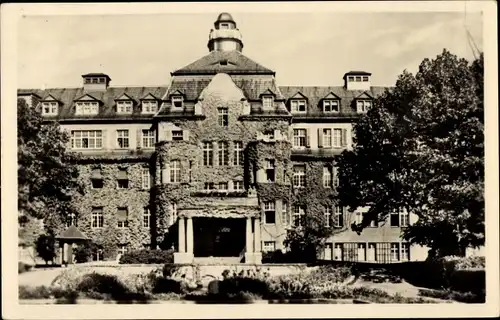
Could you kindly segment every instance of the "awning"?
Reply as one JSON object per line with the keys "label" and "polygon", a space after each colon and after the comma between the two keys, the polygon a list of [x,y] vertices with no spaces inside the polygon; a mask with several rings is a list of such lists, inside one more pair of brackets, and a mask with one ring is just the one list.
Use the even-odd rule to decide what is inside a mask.
{"label": "awning", "polygon": [[92,170],[91,177],[93,179],[103,179],[101,172],[101,169],[97,168],[96,168]]}
{"label": "awning", "polygon": [[126,171],[127,170],[121,170],[118,172],[118,176],[117,179],[120,180],[128,180],[128,175]]}

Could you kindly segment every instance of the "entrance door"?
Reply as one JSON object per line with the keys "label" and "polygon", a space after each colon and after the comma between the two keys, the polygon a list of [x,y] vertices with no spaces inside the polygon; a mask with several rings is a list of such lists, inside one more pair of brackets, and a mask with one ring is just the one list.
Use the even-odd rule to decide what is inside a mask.
{"label": "entrance door", "polygon": [[195,257],[207,257],[211,256],[218,257],[238,257],[244,248],[245,246],[245,219],[203,218],[193,218],[194,236],[194,253]]}

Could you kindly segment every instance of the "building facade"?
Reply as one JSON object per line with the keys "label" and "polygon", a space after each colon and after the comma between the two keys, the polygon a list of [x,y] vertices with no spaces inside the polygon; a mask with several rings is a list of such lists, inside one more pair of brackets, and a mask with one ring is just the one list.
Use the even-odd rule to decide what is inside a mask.
{"label": "building facade", "polygon": [[76,164],[86,191],[74,201],[79,213],[60,222],[65,226],[75,225],[103,249],[95,259],[114,259],[125,252],[146,247],[175,248],[175,262],[188,263],[203,257],[233,257],[237,262],[260,263],[264,251],[283,250],[287,230],[302,225],[310,216],[323,217],[321,223],[332,231],[321,258],[331,260],[390,262],[425,259],[425,248],[410,246],[401,239],[401,230],[416,219],[403,212],[393,214],[386,222],[374,222],[359,235],[350,230],[351,223],[362,220],[363,210],[351,212],[337,205],[335,159],[343,150],[352,148],[354,121],[370,108],[373,98],[381,94],[386,88],[371,86],[371,73],[353,70],[344,74],[344,86],[304,87],[280,86],[276,83],[275,72],[244,56],[242,37],[232,16],[223,12],[217,19],[209,36],[207,55],[188,65],[171,73],[171,83],[164,87],[110,87],[111,78],[107,74],[91,73],[82,76],[83,83],[80,88],[58,88],[41,90],[19,89],[18,95],[50,121],[57,121],[72,136],[67,148],[82,155]]}

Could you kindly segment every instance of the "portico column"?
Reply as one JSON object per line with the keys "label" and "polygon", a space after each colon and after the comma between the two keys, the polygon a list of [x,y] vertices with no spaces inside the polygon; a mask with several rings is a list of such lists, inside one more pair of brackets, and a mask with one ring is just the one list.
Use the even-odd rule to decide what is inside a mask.
{"label": "portico column", "polygon": [[191,217],[187,217],[187,224],[186,239],[187,243],[186,248],[187,246],[187,253],[192,254],[193,254],[193,245],[194,241],[193,236],[193,221]]}
{"label": "portico column", "polygon": [[247,217],[246,226],[246,252],[249,253],[253,252],[253,241],[252,228],[252,224],[251,217]]}
{"label": "portico column", "polygon": [[185,235],[185,225],[184,220],[186,220],[182,217],[179,217],[178,222],[178,250],[180,253],[184,253],[186,248],[185,243],[186,238]]}
{"label": "portico column", "polygon": [[261,252],[261,245],[260,226],[260,218],[255,218],[254,221],[254,239],[255,243],[254,244],[255,252],[257,253]]}

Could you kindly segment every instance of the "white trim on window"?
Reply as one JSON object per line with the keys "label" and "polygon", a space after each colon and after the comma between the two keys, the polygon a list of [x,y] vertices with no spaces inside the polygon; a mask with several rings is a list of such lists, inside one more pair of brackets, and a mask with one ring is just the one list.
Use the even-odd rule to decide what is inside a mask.
{"label": "white trim on window", "polygon": [[323,112],[328,113],[338,113],[340,110],[340,104],[339,100],[335,99],[325,99],[327,100],[323,100]]}
{"label": "white trim on window", "polygon": [[293,99],[295,100],[291,100],[290,105],[291,103],[291,112],[294,113],[306,113],[307,111],[307,107],[306,100],[304,99]]}
{"label": "white trim on window", "polygon": [[58,114],[58,103],[54,101],[49,101],[51,102],[42,102],[42,115],[54,116]]}
{"label": "white trim on window", "polygon": [[142,113],[145,114],[152,114],[157,112],[158,108],[158,101],[152,100],[143,100],[142,103]]}
{"label": "white trim on window", "polygon": [[86,102],[76,102],[75,105],[76,111],[75,109],[75,114],[78,115],[97,115],[99,110],[98,102],[88,101],[84,101]]}
{"label": "white trim on window", "polygon": [[132,114],[133,110],[133,105],[132,101],[128,100],[123,100],[125,101],[117,101],[117,113],[120,114]]}

